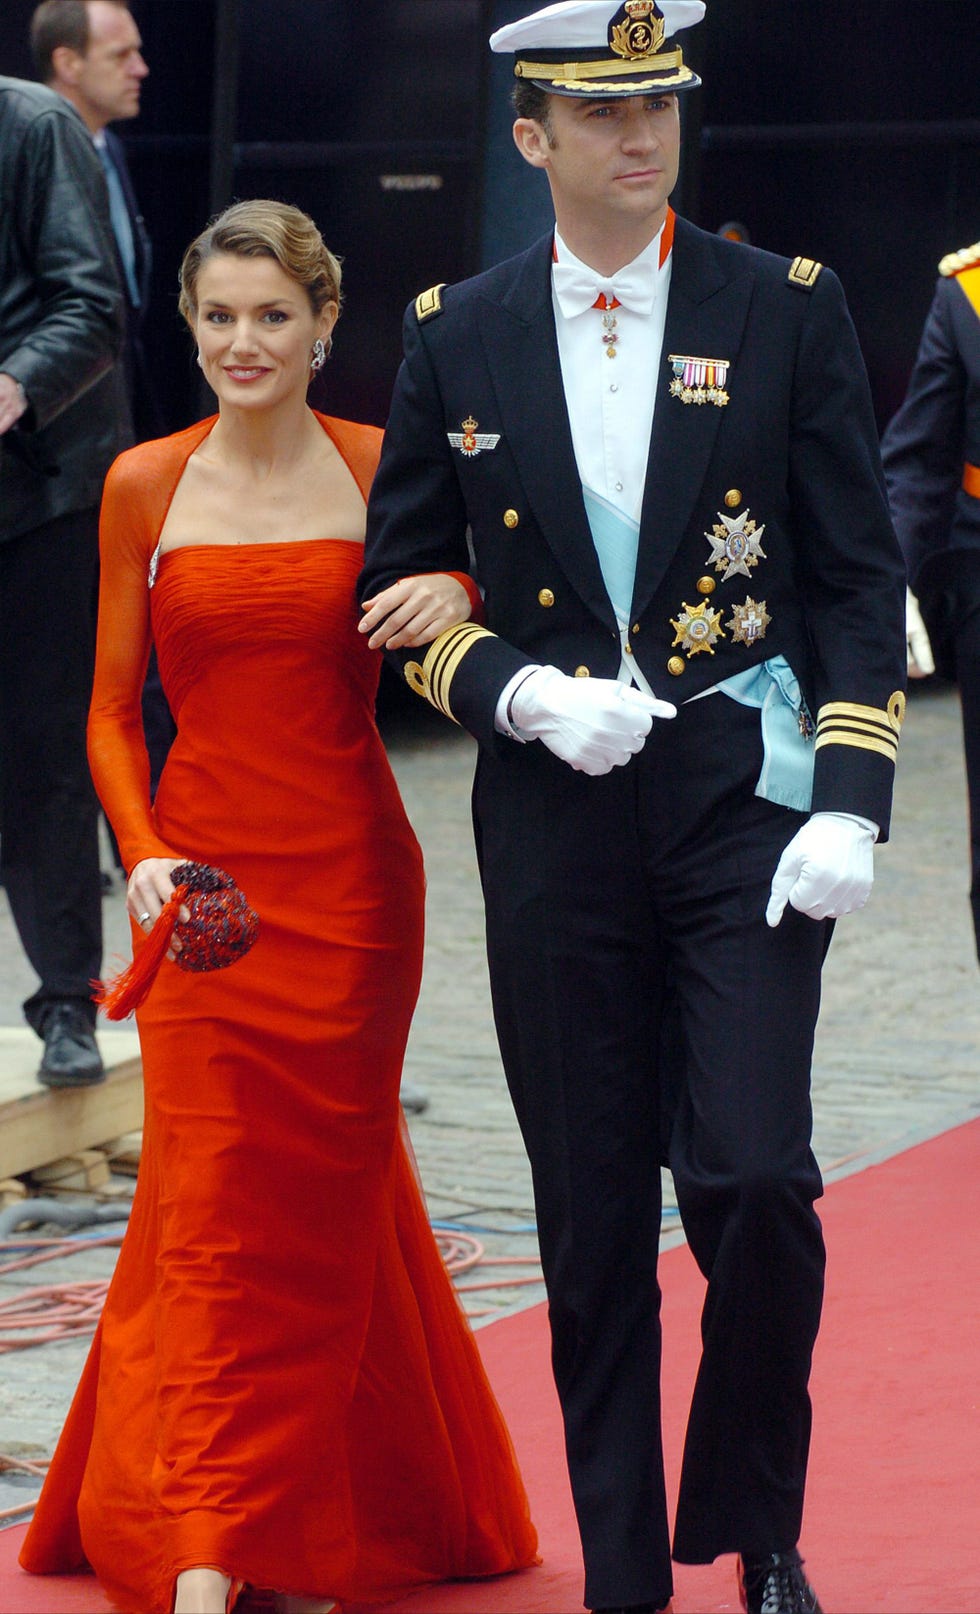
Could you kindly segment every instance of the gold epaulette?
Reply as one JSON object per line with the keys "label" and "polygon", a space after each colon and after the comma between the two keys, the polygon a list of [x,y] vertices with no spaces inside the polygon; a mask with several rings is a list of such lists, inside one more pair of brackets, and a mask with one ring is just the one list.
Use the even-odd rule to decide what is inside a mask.
{"label": "gold epaulette", "polygon": [[787,276],[789,284],[807,291],[811,291],[823,267],[821,263],[803,256],[797,256],[793,261]]}
{"label": "gold epaulette", "polygon": [[441,293],[446,283],[439,283],[419,295],[415,301],[415,310],[417,319],[420,323],[442,312],[442,300]]}
{"label": "gold epaulette", "polygon": [[905,713],[905,696],[900,690],[891,695],[885,710],[848,702],[829,703],[820,708],[817,721],[815,749],[832,744],[848,746],[876,752],[895,763],[900,732]]}
{"label": "gold epaulette", "polygon": [[438,635],[429,646],[421,665],[413,660],[405,664],[404,675],[410,687],[453,721],[457,721],[451,709],[449,700],[452,682],[459,665],[478,640],[487,637],[495,637],[488,630],[475,623],[468,621],[456,625]]}
{"label": "gold epaulette", "polygon": [[955,276],[964,270],[980,264],[980,240],[971,246],[946,254],[940,261],[938,266],[939,274],[944,277]]}

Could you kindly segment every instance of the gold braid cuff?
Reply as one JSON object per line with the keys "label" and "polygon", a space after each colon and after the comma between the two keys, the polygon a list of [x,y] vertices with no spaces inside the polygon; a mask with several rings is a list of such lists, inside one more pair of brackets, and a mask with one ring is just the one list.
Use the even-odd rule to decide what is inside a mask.
{"label": "gold braid cuff", "polygon": [[892,762],[896,761],[899,736],[905,712],[905,696],[899,691],[892,695],[885,710],[847,702],[829,703],[820,708],[817,723],[815,750],[827,745],[842,745],[876,752]]}
{"label": "gold braid cuff", "polygon": [[406,663],[403,674],[411,688],[454,722],[458,721],[453,714],[449,702],[452,681],[461,662],[479,639],[495,636],[486,629],[473,622],[464,622],[444,631],[435,638],[429,646],[421,665],[415,660]]}

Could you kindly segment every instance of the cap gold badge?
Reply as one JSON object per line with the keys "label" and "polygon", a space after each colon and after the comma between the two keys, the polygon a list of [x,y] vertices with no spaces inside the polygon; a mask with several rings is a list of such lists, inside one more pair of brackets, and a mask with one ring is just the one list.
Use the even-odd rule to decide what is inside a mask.
{"label": "cap gold badge", "polygon": [[618,23],[614,17],[609,30],[609,47],[616,55],[628,60],[639,60],[656,53],[664,42],[665,34],[665,22],[662,14],[652,0],[627,0],[617,15],[626,14]]}

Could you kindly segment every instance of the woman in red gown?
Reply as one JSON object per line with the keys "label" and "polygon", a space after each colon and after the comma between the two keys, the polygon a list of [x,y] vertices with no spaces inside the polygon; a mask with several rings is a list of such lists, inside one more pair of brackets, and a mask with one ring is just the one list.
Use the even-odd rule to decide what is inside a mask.
{"label": "woman in red gown", "polygon": [[[379,660],[358,631],[354,586],[361,564],[366,498],[378,456],[381,432],[313,413],[305,403],[310,371],[328,350],[339,303],[339,268],[306,215],[276,202],[243,202],[228,210],[187,251],[181,301],[219,405],[218,417],[120,456],[104,494],[98,663],[89,737],[92,772],[130,874],[127,899],[137,948],[171,892],[170,869],[188,858],[227,869],[260,917],[260,936],[247,956],[215,974],[188,974],[165,961],[138,1019],[145,1085],[143,1152],[133,1211],[101,1322],[21,1557],[27,1570],[50,1573],[89,1563],[116,1605],[145,1614],[220,1614],[244,1588],[275,1592],[281,1610],[376,1602],[424,1581],[507,1572],[535,1561],[536,1540],[509,1439],[429,1228],[402,1134],[398,1094],[403,1053],[421,976],[423,887],[421,859],[373,720]],[[408,578],[388,593],[404,643],[423,642],[470,613],[474,590],[468,578]],[[152,809],[139,699],[152,638],[178,731]]]}

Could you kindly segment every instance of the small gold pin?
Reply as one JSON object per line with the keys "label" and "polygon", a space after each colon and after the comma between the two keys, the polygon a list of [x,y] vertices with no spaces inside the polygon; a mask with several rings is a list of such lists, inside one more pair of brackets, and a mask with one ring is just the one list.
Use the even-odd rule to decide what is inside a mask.
{"label": "small gold pin", "polygon": [[470,414],[461,423],[461,431],[447,433],[449,443],[466,457],[474,457],[485,451],[493,450],[500,440],[500,434],[478,432],[478,421]]}

